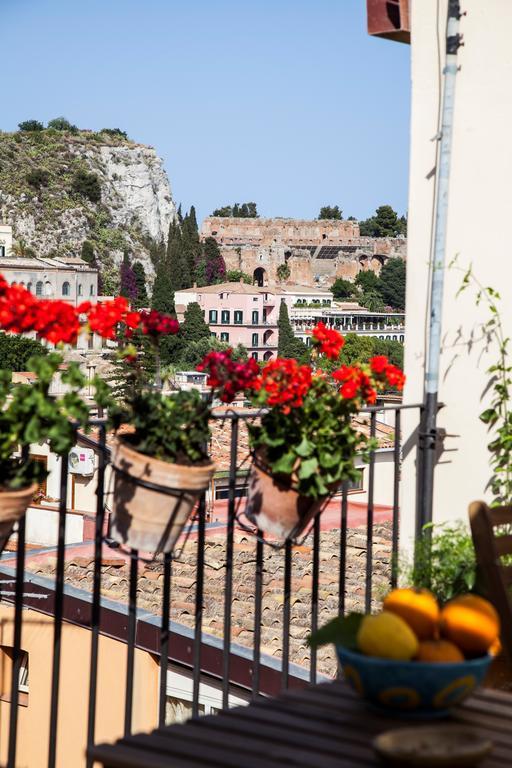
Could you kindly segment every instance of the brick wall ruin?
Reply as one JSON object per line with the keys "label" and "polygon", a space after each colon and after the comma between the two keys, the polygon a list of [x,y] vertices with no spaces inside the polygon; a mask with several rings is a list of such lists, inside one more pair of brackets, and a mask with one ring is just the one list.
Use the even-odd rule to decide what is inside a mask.
{"label": "brick wall ruin", "polygon": [[268,219],[257,218],[249,219],[225,217],[208,217],[203,222],[201,229],[201,238],[214,237],[219,244],[228,270],[240,270],[252,276],[262,284],[278,282],[277,271],[280,264],[288,264],[291,272],[289,282],[309,286],[319,285],[329,286],[338,277],[354,279],[358,272],[365,270],[379,272],[384,262],[391,257],[406,258],[406,240],[402,238],[373,238],[360,236],[358,223],[351,221],[320,220]]}

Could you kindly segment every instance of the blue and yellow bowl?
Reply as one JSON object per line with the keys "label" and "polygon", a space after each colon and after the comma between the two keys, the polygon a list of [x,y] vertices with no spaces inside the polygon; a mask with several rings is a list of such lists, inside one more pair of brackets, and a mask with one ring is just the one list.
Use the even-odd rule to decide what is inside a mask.
{"label": "blue and yellow bowl", "polygon": [[347,682],[366,700],[377,707],[398,713],[429,717],[437,717],[446,715],[451,707],[459,704],[470,695],[482,681],[492,659],[490,655],[455,663],[432,663],[413,661],[397,661],[367,656],[337,645],[337,654]]}

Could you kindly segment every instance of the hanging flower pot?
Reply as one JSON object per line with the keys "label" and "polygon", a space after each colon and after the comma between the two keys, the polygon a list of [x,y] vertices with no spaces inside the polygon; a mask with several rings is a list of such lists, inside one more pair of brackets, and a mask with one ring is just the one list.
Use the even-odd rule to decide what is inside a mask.
{"label": "hanging flower pot", "polygon": [[15,523],[23,517],[37,490],[37,483],[30,486],[17,490],[4,490],[0,491],[0,551],[3,551]]}
{"label": "hanging flower pot", "polygon": [[113,448],[112,463],[114,474],[114,490],[111,521],[111,534],[112,538],[127,547],[151,553],[172,551],[200,496],[209,486],[216,466],[210,461],[194,465],[179,464],[153,458],[134,449],[124,439],[119,439]]}
{"label": "hanging flower pot", "polygon": [[293,487],[291,477],[274,475],[259,457],[255,457],[250,473],[247,503],[245,513],[248,519],[260,530],[278,539],[284,540],[290,537],[297,537],[305,530],[312,519],[319,513],[329,496],[325,496],[318,498],[302,495]]}

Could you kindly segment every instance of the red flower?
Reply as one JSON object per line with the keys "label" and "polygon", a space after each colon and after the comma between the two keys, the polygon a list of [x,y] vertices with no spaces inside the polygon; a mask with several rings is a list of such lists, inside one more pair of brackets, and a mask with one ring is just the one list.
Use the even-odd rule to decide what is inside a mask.
{"label": "red flower", "polygon": [[388,382],[390,386],[392,386],[401,391],[403,389],[405,382],[405,376],[403,372],[397,367],[391,364],[385,369],[385,374]]}
{"label": "red flower", "polygon": [[292,408],[301,407],[305,397],[311,386],[312,380],[312,371],[310,367],[305,365],[299,365],[296,360],[278,358],[269,362],[263,369],[261,379],[261,386],[267,393],[266,403],[270,406],[281,405],[283,413],[288,414]]}
{"label": "red flower", "polygon": [[342,384],[340,391],[343,398],[347,399],[351,399],[356,397],[358,393],[358,387],[357,383],[354,379],[350,379]]}
{"label": "red flower", "polygon": [[257,387],[257,382],[259,374],[259,366],[252,357],[246,362],[237,362],[232,359],[233,350],[229,349],[222,352],[211,352],[207,354],[201,363],[197,366],[197,370],[208,373],[207,385],[217,390],[222,402],[231,403],[239,392],[246,391]]}
{"label": "red flower", "polygon": [[144,311],[140,313],[140,319],[142,332],[147,335],[155,336],[172,334],[176,334],[179,330],[179,324],[177,320],[168,315],[160,313],[154,309],[150,311]]}
{"label": "red flower", "polygon": [[344,337],[337,330],[328,328],[323,322],[319,322],[313,330],[312,335],[315,343],[319,345],[320,351],[323,354],[332,359],[336,359],[339,355],[344,345],[345,341]]}
{"label": "red flower", "polygon": [[383,355],[378,355],[380,356],[375,356],[370,359],[370,365],[372,372],[377,373],[375,374],[380,374],[384,373],[389,364],[388,358]]}

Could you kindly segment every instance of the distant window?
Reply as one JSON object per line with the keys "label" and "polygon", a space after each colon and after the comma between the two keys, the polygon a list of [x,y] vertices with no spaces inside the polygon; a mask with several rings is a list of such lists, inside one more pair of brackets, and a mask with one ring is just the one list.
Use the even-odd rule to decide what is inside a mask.
{"label": "distant window", "polygon": [[258,324],[259,322],[259,313],[256,309],[255,311],[252,311],[252,324]]}
{"label": "distant window", "polygon": [[96,286],[92,285],[90,287],[90,296],[94,296],[95,294],[95,287]]}
{"label": "distant window", "polygon": [[36,286],[36,296],[41,296],[43,295],[44,285],[42,281],[37,281]]}
{"label": "distant window", "polygon": [[234,323],[237,324],[242,324],[243,322],[243,312],[241,311],[235,311],[234,314]]}
{"label": "distant window", "polygon": [[83,288],[82,284],[79,284],[78,287],[78,296],[82,296],[83,294]]}
{"label": "distant window", "polygon": [[[0,699],[7,702],[11,701],[11,686],[12,668],[14,661],[14,648],[3,644],[0,648]],[[18,700],[18,703],[23,706],[28,706],[29,680],[29,661],[28,654],[25,650],[20,650],[21,657],[18,684],[18,690],[21,695]]]}
{"label": "distant window", "polygon": [[45,284],[45,296],[47,296],[49,297],[53,295],[53,288],[52,284],[48,281],[46,281]]}
{"label": "distant window", "polygon": [[27,290],[31,292],[32,292],[33,285],[30,281],[28,284],[27,282]]}
{"label": "distant window", "polygon": [[214,338],[218,337],[217,336],[216,332],[212,331],[211,333],[210,331],[210,336]]}
{"label": "distant window", "polygon": [[364,489],[364,471],[362,468],[361,473],[359,478],[355,480],[348,481],[348,492],[361,491]]}
{"label": "distant window", "polygon": [[5,257],[6,253],[6,248],[4,245],[0,245],[0,258]]}
{"label": "distant window", "polygon": [[62,290],[62,295],[65,296],[69,296],[70,294],[70,283],[66,281],[66,282],[63,283]]}
{"label": "distant window", "polygon": [[226,324],[230,323],[230,311],[228,310],[222,310],[221,315],[221,320],[222,324]]}
{"label": "distant window", "polygon": [[212,323],[217,323],[217,321],[218,315],[217,310],[210,310],[209,313],[209,322]]}
{"label": "distant window", "polygon": [[258,346],[259,339],[257,333],[253,333],[252,336],[252,346],[254,347]]}
{"label": "distant window", "polygon": [[220,336],[220,340],[223,342],[229,342],[229,333],[225,332],[221,332]]}
{"label": "distant window", "polygon": [[257,352],[253,352],[251,356],[253,359],[258,360],[258,354]]}

